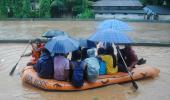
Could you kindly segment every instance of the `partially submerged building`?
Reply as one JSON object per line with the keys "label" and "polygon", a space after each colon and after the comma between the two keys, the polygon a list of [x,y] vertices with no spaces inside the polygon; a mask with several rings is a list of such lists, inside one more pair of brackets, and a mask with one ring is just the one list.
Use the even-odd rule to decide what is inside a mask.
{"label": "partially submerged building", "polygon": [[143,6],[139,0],[99,0],[101,1],[96,1],[93,5],[93,10],[95,15],[95,19],[114,18],[119,19],[144,19],[144,14],[145,14],[143,10]]}
{"label": "partially submerged building", "polygon": [[146,13],[146,17],[144,17],[148,20],[170,20],[170,8],[163,6],[159,6],[149,5],[145,7],[144,8],[144,12]]}

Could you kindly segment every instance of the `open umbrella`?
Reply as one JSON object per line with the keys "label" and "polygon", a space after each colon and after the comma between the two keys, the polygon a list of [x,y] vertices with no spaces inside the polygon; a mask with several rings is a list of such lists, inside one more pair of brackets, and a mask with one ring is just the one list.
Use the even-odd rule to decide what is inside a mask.
{"label": "open umbrella", "polygon": [[41,36],[48,38],[52,38],[53,37],[63,35],[61,36],[66,35],[68,34],[63,31],[57,30],[50,30],[48,31],[42,34],[44,35]]}
{"label": "open umbrella", "polygon": [[97,30],[101,30],[110,29],[122,31],[128,31],[133,29],[126,23],[122,21],[115,19],[108,19],[110,20],[105,20],[102,22],[97,26]]}
{"label": "open umbrella", "polygon": [[[105,42],[112,43],[132,43],[132,41],[129,37],[128,39],[128,36],[120,31],[116,31],[111,29],[109,29],[105,30],[99,31],[92,35],[89,39],[89,40],[94,41],[100,42],[104,42],[107,43]],[[132,76],[132,73],[128,70],[126,62],[125,62],[119,49],[117,49],[118,53],[120,54],[126,69],[127,70],[134,88],[137,90],[138,88],[138,86],[134,80]]]}
{"label": "open umbrella", "polygon": [[[107,43],[105,42],[112,43],[132,43],[132,40],[130,38],[129,39],[127,35],[119,31],[111,30],[113,29],[107,29],[109,30],[105,30],[97,32],[90,37],[89,40],[94,41],[100,42],[104,42]],[[126,69],[131,79],[131,81],[133,85],[133,86],[137,91],[138,87],[138,86],[134,80],[133,77],[132,73],[129,71],[126,63],[122,56],[122,55],[119,49],[117,47],[117,50],[120,55],[122,59]]]}
{"label": "open umbrella", "polygon": [[80,47],[91,48],[95,47],[93,48],[95,48],[96,46],[95,42],[85,39],[79,39]]}
{"label": "open umbrella", "polygon": [[106,29],[108,30],[102,30],[97,32],[88,38],[88,40],[99,42],[103,42],[104,43],[108,42],[109,43],[132,43],[132,40],[125,34],[123,32],[110,29]]}
{"label": "open umbrella", "polygon": [[47,49],[52,53],[67,53],[78,49],[79,47],[79,42],[70,38],[67,36],[56,36],[58,37],[53,37],[51,40],[46,43],[45,48]]}

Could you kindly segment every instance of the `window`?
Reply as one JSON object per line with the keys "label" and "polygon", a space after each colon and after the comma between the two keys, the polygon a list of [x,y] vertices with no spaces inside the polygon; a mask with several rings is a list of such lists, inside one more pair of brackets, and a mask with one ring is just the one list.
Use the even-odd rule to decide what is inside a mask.
{"label": "window", "polygon": [[94,7],[94,10],[101,10],[101,7]]}
{"label": "window", "polygon": [[119,8],[122,10],[126,10],[130,8],[123,6]]}
{"label": "window", "polygon": [[116,6],[114,6],[109,9],[114,10],[118,10],[120,8]]}
{"label": "window", "polygon": [[109,10],[109,7],[105,7],[107,6],[103,7],[103,10]]}

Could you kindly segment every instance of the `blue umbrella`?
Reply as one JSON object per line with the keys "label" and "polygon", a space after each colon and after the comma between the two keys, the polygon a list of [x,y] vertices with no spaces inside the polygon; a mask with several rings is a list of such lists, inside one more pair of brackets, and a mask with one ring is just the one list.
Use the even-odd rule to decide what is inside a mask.
{"label": "blue umbrella", "polygon": [[96,47],[96,46],[95,42],[85,39],[79,39],[80,47],[91,48]]}
{"label": "blue umbrella", "polygon": [[79,45],[78,41],[72,39],[67,36],[56,36],[58,37],[53,37],[51,40],[46,43],[45,48],[49,50],[51,53],[69,53],[70,52],[78,49]]}
{"label": "blue umbrella", "polygon": [[47,38],[51,38],[57,36],[63,35],[67,35],[68,34],[63,31],[57,30],[50,30],[44,33],[43,34],[42,36]]}
{"label": "blue umbrella", "polygon": [[120,31],[110,30],[112,29],[109,29],[105,30],[99,31],[92,35],[88,40],[100,42],[102,42],[107,43],[105,42],[112,43],[132,43],[132,40],[125,34]]}
{"label": "blue umbrella", "polygon": [[102,22],[97,26],[97,30],[101,30],[110,29],[122,31],[128,31],[133,29],[126,23],[125,22],[114,19],[108,19],[110,20],[105,20]]}

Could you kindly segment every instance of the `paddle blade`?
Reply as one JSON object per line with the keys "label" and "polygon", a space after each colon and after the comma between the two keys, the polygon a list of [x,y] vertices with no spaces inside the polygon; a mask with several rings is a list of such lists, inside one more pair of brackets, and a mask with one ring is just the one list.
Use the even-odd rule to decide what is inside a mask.
{"label": "paddle blade", "polygon": [[10,73],[8,74],[11,76],[12,76],[15,70],[17,65],[19,64],[17,63],[12,69]]}
{"label": "paddle blade", "polygon": [[137,90],[138,88],[138,86],[134,80],[132,80],[133,87]]}

